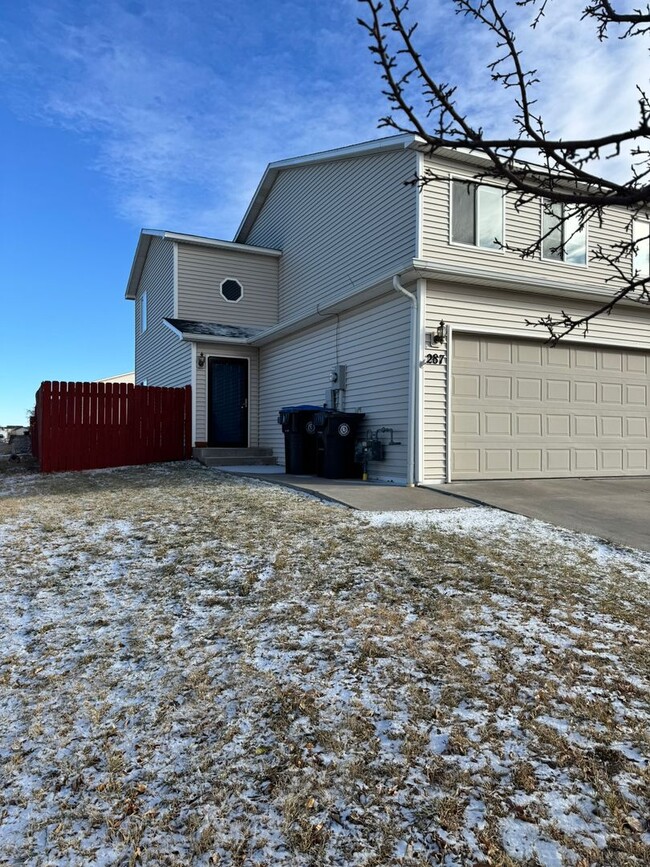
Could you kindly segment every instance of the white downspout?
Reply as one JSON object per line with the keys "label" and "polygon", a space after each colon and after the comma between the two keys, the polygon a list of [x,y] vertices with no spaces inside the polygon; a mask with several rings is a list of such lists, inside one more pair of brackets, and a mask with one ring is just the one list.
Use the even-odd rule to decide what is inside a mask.
{"label": "white downspout", "polygon": [[395,290],[405,295],[411,302],[411,322],[409,387],[408,412],[409,417],[407,451],[407,486],[414,487],[415,442],[417,435],[416,404],[417,397],[416,393],[417,369],[419,365],[418,349],[419,343],[418,337],[417,296],[404,288],[400,282],[399,278],[396,274],[393,278],[393,286]]}

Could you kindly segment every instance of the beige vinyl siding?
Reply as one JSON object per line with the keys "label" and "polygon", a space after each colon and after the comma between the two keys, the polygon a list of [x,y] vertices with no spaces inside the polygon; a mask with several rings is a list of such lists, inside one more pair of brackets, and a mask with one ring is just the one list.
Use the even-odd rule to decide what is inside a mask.
{"label": "beige vinyl siding", "polygon": [[[277,257],[178,243],[178,318],[232,325],[257,326],[264,327],[276,324],[278,307],[277,297],[278,265]],[[243,297],[237,302],[227,302],[220,293],[220,283],[229,277],[238,280],[243,288]]]}
{"label": "beige vinyl siding", "polygon": [[400,269],[416,255],[417,194],[414,188],[404,186],[404,181],[416,172],[416,154],[412,151],[402,150],[284,169],[279,174],[250,232],[244,240],[248,243],[282,250],[279,277],[279,316],[282,321],[315,312],[317,308],[352,290]]}
{"label": "beige vinyl siding", "polygon": [[[464,165],[443,161],[433,162],[427,158],[424,165],[439,176],[423,189],[423,202],[422,259],[485,272],[551,281],[566,281],[567,288],[585,286],[592,287],[607,294],[611,293],[612,284],[604,285],[605,278],[612,276],[612,268],[603,262],[594,261],[593,254],[599,244],[606,248],[623,238],[630,238],[629,214],[620,208],[607,208],[602,225],[592,218],[587,227],[588,265],[573,265],[541,258],[539,253],[523,260],[515,251],[486,249],[482,247],[450,243],[450,177],[471,178],[477,171]],[[516,193],[507,193],[505,203],[505,243],[522,249],[539,239],[541,231],[541,202],[532,201],[516,209]],[[631,259],[628,269],[631,275]]]}
{"label": "beige vinyl siding", "polygon": [[[345,393],[345,411],[366,413],[363,430],[375,430],[380,427],[394,427],[394,438],[402,445],[386,447],[386,461],[371,463],[369,469],[371,478],[388,478],[403,482],[407,474],[407,462],[410,305],[406,299],[396,296],[341,316],[337,325],[336,317],[330,317],[323,324],[260,348],[260,445],[272,447],[280,462],[284,462],[284,439],[277,419],[279,407],[304,403],[319,405],[324,403],[326,390],[330,387],[329,374],[336,362],[347,365],[347,389]],[[387,441],[389,435],[382,435],[382,440]]]}
{"label": "beige vinyl siding", "polygon": [[208,438],[207,408],[208,398],[208,360],[209,356],[244,358],[249,359],[249,447],[256,447],[259,443],[259,372],[258,349],[254,347],[237,347],[227,344],[216,344],[199,343],[197,347],[197,354],[201,352],[206,356],[206,362],[203,368],[196,368],[195,397],[195,441],[206,442]]}
{"label": "beige vinyl siding", "polygon": [[[489,288],[444,284],[428,281],[426,324],[427,333],[434,331],[441,318],[452,326],[474,333],[545,339],[544,334],[525,325],[525,319],[535,319],[550,313],[556,313],[563,309],[575,316],[593,309],[593,302],[577,301]],[[445,439],[446,429],[446,364],[439,367],[424,365],[424,480],[443,479],[446,473]],[[587,339],[578,336],[572,339],[582,346],[603,344],[645,350],[650,349],[650,328],[647,315],[641,308],[619,306],[611,315],[598,318],[592,323]]]}
{"label": "beige vinyl siding", "polygon": [[[189,344],[183,342],[164,324],[163,319],[174,315],[174,261],[173,242],[153,236],[149,249],[138,288],[135,304],[135,367],[136,384],[141,384],[144,378],[150,386],[180,387],[191,383],[191,349]],[[144,291],[147,291],[147,328],[142,334],[140,321],[141,307],[140,300]]]}

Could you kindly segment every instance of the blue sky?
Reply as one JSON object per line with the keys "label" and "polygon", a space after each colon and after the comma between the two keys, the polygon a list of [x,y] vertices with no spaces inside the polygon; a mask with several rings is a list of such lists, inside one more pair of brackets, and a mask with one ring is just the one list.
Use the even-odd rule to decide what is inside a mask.
{"label": "blue sky", "polygon": [[[356,18],[361,9],[355,0],[182,0],[24,0],[0,3],[0,138],[4,155],[0,172],[0,250],[4,267],[0,293],[4,324],[0,341],[0,424],[22,423],[41,379],[89,380],[133,369],[132,305],[122,298],[139,230],[145,226],[231,239],[267,162],[377,137],[377,120],[386,110],[378,73]],[[631,81],[647,79],[647,57],[639,43],[632,51],[614,42],[598,47],[591,29],[573,23],[577,0],[558,1],[545,31],[521,36],[535,63],[548,68],[539,103],[564,135],[587,131],[594,119],[613,126],[634,112]],[[451,0],[414,0],[413,8],[421,21],[421,43],[441,78],[460,80],[464,96],[489,127],[504,122],[509,113],[503,97],[487,87],[485,66],[492,56],[490,41],[451,13]]]}

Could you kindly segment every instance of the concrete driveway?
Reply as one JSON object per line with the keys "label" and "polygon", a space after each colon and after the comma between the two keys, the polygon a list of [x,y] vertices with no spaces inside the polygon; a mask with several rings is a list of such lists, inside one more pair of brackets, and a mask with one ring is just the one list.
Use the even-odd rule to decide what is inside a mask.
{"label": "concrete driveway", "polygon": [[646,477],[537,480],[479,481],[459,482],[432,488],[461,497],[466,497],[481,503],[543,520],[558,526],[591,534],[616,544],[650,551],[650,476]]}

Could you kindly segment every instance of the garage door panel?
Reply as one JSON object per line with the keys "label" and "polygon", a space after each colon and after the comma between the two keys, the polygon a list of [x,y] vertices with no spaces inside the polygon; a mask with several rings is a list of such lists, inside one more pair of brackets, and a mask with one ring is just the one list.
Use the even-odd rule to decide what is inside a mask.
{"label": "garage door panel", "polygon": [[635,471],[644,472],[648,471],[648,453],[647,449],[629,449],[626,451],[627,469]]}
{"label": "garage door panel", "polygon": [[565,346],[559,346],[553,347],[545,346],[544,361],[547,366],[553,368],[559,368],[570,369],[571,365],[571,351]]}
{"label": "garage door panel", "polygon": [[617,438],[622,438],[624,434],[624,429],[623,418],[620,416],[604,416],[600,418],[600,429],[599,433],[602,438],[612,437]]}
{"label": "garage door panel", "polygon": [[485,436],[512,436],[512,415],[509,413],[503,413],[485,412],[484,416],[485,422]]}
{"label": "garage door panel", "polygon": [[519,400],[531,400],[539,402],[542,396],[542,381],[538,378],[518,378],[516,380],[516,395]]}
{"label": "garage door panel", "polygon": [[646,439],[648,438],[648,421],[646,418],[638,417],[627,417],[625,420],[625,426],[626,436],[631,438],[636,437],[640,437]]}
{"label": "garage door panel", "polygon": [[541,449],[517,449],[516,454],[517,468],[519,472],[532,473],[541,473],[543,465],[543,450]]}
{"label": "garage door panel", "polygon": [[638,406],[648,406],[648,393],[647,386],[641,385],[627,385],[625,390],[626,394],[626,403]]}
{"label": "garage door panel", "polygon": [[552,379],[546,381],[546,397],[548,401],[570,402],[571,396],[571,383],[567,380],[562,380]]}
{"label": "garage door panel", "polygon": [[604,471],[611,471],[613,470],[622,471],[624,467],[624,454],[622,449],[603,449],[601,452],[602,467]]}
{"label": "garage door panel", "polygon": [[596,370],[598,366],[597,361],[597,350],[582,348],[574,350],[574,365],[576,369],[585,369]]}
{"label": "garage door panel", "polygon": [[494,341],[486,340],[484,344],[484,352],[481,353],[481,357],[488,362],[495,362],[499,363],[503,362],[509,365],[512,364],[512,346],[508,343],[501,341]]}
{"label": "garage door panel", "polygon": [[648,353],[570,345],[555,347],[529,341],[511,341],[468,335],[454,336],[452,348],[452,478],[530,478],[548,476],[646,474],[650,466]]}
{"label": "garage door panel", "polygon": [[622,405],[623,401],[623,383],[601,383],[600,400],[601,404],[615,404]]}
{"label": "garage door panel", "polygon": [[548,414],[545,418],[546,422],[546,434],[550,437],[566,437],[570,436],[571,417],[567,414],[563,415]]}
{"label": "garage door panel", "polygon": [[512,400],[512,387],[513,385],[511,377],[495,376],[486,375],[483,379],[485,385],[484,390],[485,397],[488,399],[508,400]]}
{"label": "garage door panel", "polygon": [[597,402],[598,390],[596,382],[580,380],[575,382],[574,381],[573,398],[575,402],[593,404]]}
{"label": "garage door panel", "polygon": [[546,449],[545,455],[546,457],[546,467],[548,474],[567,475],[571,473],[571,455],[570,451],[567,447],[566,449]]}
{"label": "garage door panel", "polygon": [[643,376],[647,376],[649,372],[648,363],[648,358],[641,354],[635,354],[625,356],[625,369],[628,374],[638,374]]}

